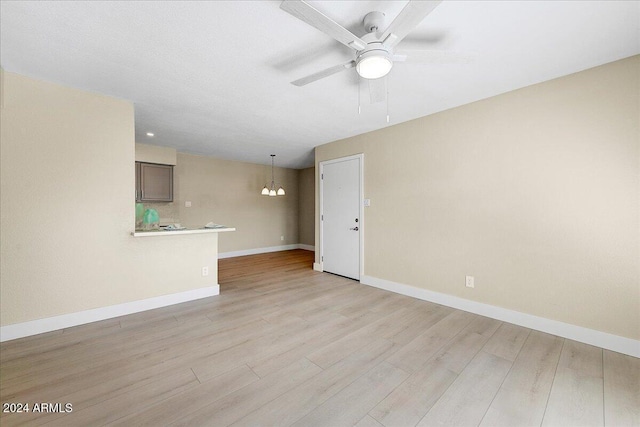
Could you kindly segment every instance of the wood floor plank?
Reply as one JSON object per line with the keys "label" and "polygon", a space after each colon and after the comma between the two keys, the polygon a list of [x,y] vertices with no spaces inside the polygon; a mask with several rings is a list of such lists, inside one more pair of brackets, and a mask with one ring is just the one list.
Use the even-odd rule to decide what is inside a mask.
{"label": "wood floor plank", "polygon": [[[514,362],[513,366],[484,417],[481,426],[503,426],[507,427],[525,425],[540,425],[543,419],[544,413],[563,345],[563,339],[558,337],[535,331],[531,331],[522,348]],[[491,346],[492,351],[497,347]]]}
{"label": "wood floor plank", "polygon": [[542,426],[556,426],[560,427],[577,426],[604,426],[603,397],[603,388],[602,380],[567,368],[558,368],[551,394],[543,420]]}
{"label": "wood floor plank", "polygon": [[191,414],[217,401],[260,379],[246,366],[241,366],[233,370],[222,374],[203,384],[198,385],[191,389],[130,415],[117,420],[113,425],[128,426],[152,426],[169,425],[179,422],[185,413]]}
{"label": "wood floor plank", "polygon": [[354,427],[385,427],[377,421],[375,419],[368,415],[367,415],[361,419]]}
{"label": "wood floor plank", "polygon": [[344,318],[334,327],[324,333],[315,335],[294,347],[276,355],[270,355],[266,356],[261,354],[249,361],[248,365],[261,377],[265,376],[286,366],[294,361],[306,356],[322,348],[339,340],[355,331],[364,327],[380,317],[374,313],[368,313],[356,319]]}
{"label": "wood floor plank", "polygon": [[323,370],[305,358],[279,371],[254,382],[192,413],[183,413],[180,419],[174,425],[191,425],[227,426],[278,397],[283,394],[317,375]]}
{"label": "wood floor plank", "polygon": [[481,421],[490,404],[511,367],[511,362],[488,353],[480,351],[453,383],[417,425],[423,427],[435,425],[462,426],[478,425]]}
{"label": "wood floor plank", "polygon": [[234,426],[277,425],[289,425],[303,417],[332,397],[368,371],[379,364],[398,348],[395,344],[383,339],[377,339],[357,352],[338,362],[306,382],[294,388],[238,421]]}
{"label": "wood floor plank", "polygon": [[[72,425],[103,425],[128,415],[142,410],[192,388],[199,384],[193,373],[188,369],[178,370],[157,378],[144,386],[128,392],[123,392],[112,398],[86,408],[74,408],[73,412],[57,418],[46,425],[65,427]],[[135,399],[136,405],[130,405]]]}
{"label": "wood floor plank", "polygon": [[0,343],[0,363],[5,364],[13,360],[36,354],[43,351],[47,351],[52,347],[57,348],[66,345],[65,340],[70,339],[75,341],[79,341],[71,334],[67,334],[63,336],[64,330],[60,329],[44,333],[4,342]]}
{"label": "wood floor plank", "polygon": [[[27,370],[31,376],[39,370],[43,372],[68,372],[69,362],[73,362],[71,366],[83,366],[83,360],[92,360],[104,353],[113,353],[114,347],[126,347],[122,344],[130,339],[141,345],[128,350],[135,352],[140,348],[145,348],[146,342],[157,338],[158,334],[164,334],[160,342],[167,338],[167,331],[176,331],[181,336],[188,337],[177,326],[182,326],[187,330],[192,329],[188,326],[178,325],[170,314],[167,319],[154,317],[155,321],[147,324],[140,324],[135,328],[127,328],[108,335],[99,335],[83,341],[65,342],[65,333],[61,340],[61,345],[53,349],[45,351],[40,351],[15,362],[20,363],[24,370],[17,369],[9,362],[3,363],[2,368],[11,371],[3,374],[3,386],[8,385],[10,379],[21,375]],[[212,325],[210,329],[204,330],[208,334],[217,329],[217,325]],[[66,358],[59,357],[60,353],[66,353]],[[60,364],[65,365],[67,369],[60,369]],[[194,329],[195,333],[204,329]],[[69,352],[71,345],[75,351]],[[130,354],[118,353],[124,356],[129,356]],[[201,300],[195,302],[201,305]],[[187,304],[177,304],[183,307]],[[233,316],[227,313],[228,318]],[[48,378],[44,374],[42,378]]]}
{"label": "wood floor plank", "polygon": [[455,311],[447,307],[434,304],[426,304],[426,305],[412,309],[410,304],[406,308],[412,313],[417,313],[409,318],[403,319],[404,326],[401,330],[391,329],[392,334],[388,334],[386,337],[394,342],[403,345],[407,344],[419,336],[432,326],[437,322]]}
{"label": "wood floor plank", "polygon": [[388,316],[382,319],[375,327],[371,328],[371,333],[390,340],[397,343],[402,344],[409,342],[422,332],[446,316],[450,311],[440,306],[435,306],[431,309],[427,310],[417,310],[411,307],[406,307],[398,308]]}
{"label": "wood floor plank", "polygon": [[[88,425],[96,422],[100,418],[101,424],[110,419],[115,419],[121,417],[129,411],[135,411],[162,400],[171,395],[194,386],[199,383],[191,370],[187,368],[182,369],[168,372],[157,372],[153,375],[148,374],[137,378],[125,383],[121,388],[114,388],[113,383],[97,384],[89,390],[78,390],[74,393],[63,396],[59,395],[38,400],[21,400],[31,402],[48,402],[69,403],[73,405],[73,411],[69,413],[49,412],[22,414],[3,414],[2,425],[20,424],[24,422],[34,425],[48,424],[59,425]],[[137,400],[137,405],[131,406],[131,400]]]}
{"label": "wood floor plank", "polygon": [[370,411],[370,416],[385,426],[414,426],[419,422],[456,379],[458,375],[445,367],[443,361],[431,361],[420,370],[413,374]]}
{"label": "wood floor plank", "polygon": [[[195,386],[197,381],[195,376],[191,370],[185,367],[174,370],[164,366],[155,366],[143,370],[132,372],[127,375],[119,375],[113,372],[111,378],[102,382],[88,383],[88,386],[81,386],[66,394],[53,392],[48,389],[46,393],[36,394],[23,400],[27,401],[41,397],[41,401],[64,402],[72,403],[75,412],[92,407],[102,407],[103,403],[123,395],[129,396],[129,407],[131,401],[137,401],[138,397],[144,395],[145,390],[157,388],[157,384],[169,384],[169,388],[180,388],[179,382],[184,381]],[[62,417],[60,413],[42,414],[37,420],[45,422]],[[179,375],[174,379],[173,374]]]}
{"label": "wood floor plank", "polygon": [[317,426],[321,427],[328,426],[338,427],[343,426],[352,426],[360,420],[380,401],[408,377],[408,373],[388,363],[383,362],[358,379],[311,412],[296,422],[291,426],[306,427]]}
{"label": "wood floor plank", "polygon": [[392,426],[415,425],[420,421],[464,369],[480,350],[499,327],[501,322],[484,317],[478,316],[459,333],[440,349],[427,363],[424,367],[416,371],[401,385],[371,411],[370,415],[385,425]]}
{"label": "wood floor plank", "polygon": [[613,426],[640,426],[640,359],[607,350],[604,350],[604,396],[605,424]]}
{"label": "wood floor plank", "polygon": [[410,341],[443,318],[450,314],[451,310],[441,306],[435,305],[429,305],[420,309],[415,309],[410,305],[402,307],[395,307],[393,311],[380,310],[372,312],[383,316],[358,332],[358,334],[361,334],[384,338],[400,344],[404,344]]}
{"label": "wood floor plank", "polygon": [[558,367],[567,368],[594,377],[599,378],[603,378],[603,358],[602,349],[597,347],[567,339],[565,339],[559,362]]}
{"label": "wood floor plank", "polygon": [[604,426],[604,410],[603,403],[604,397],[602,373],[602,349],[566,339],[563,348],[544,416],[542,426]]}
{"label": "wood floor plank", "polygon": [[530,332],[529,329],[519,326],[507,323],[502,323],[500,327],[483,348],[484,351],[514,362]]}
{"label": "wood floor plank", "polygon": [[[53,379],[45,373],[57,372],[60,376],[69,375],[75,370],[83,370],[87,361],[95,361],[100,358],[116,357],[126,357],[141,351],[145,344],[150,343],[155,340],[160,343],[168,338],[173,331],[182,334],[182,330],[192,330],[191,326],[181,329],[174,318],[166,322],[155,322],[144,328],[121,330],[113,335],[102,335],[99,339],[94,338],[83,341],[74,342],[62,347],[37,353],[32,356],[19,359],[12,363],[5,364],[2,376],[3,380],[2,387],[11,387],[16,390],[15,384],[25,384],[21,377],[29,374],[32,378],[38,374],[43,374],[38,378]],[[123,340],[134,340],[141,345],[137,348],[123,348],[124,352],[114,354],[113,349],[122,347]]]}
{"label": "wood floor plank", "polygon": [[199,380],[203,382],[221,373],[243,364],[249,364],[258,358],[271,357],[296,347],[311,335],[322,334],[339,324],[341,320],[337,318],[331,321],[317,325],[312,325],[300,318],[289,317],[289,323],[279,323],[280,327],[273,331],[216,353],[202,358],[191,365]]}
{"label": "wood floor plank", "polygon": [[497,320],[481,316],[476,316],[460,333],[455,336],[434,355],[434,360],[441,361],[446,368],[458,374],[462,372],[467,365],[480,350],[500,326],[501,322]]}
{"label": "wood floor plank", "polygon": [[390,297],[390,293],[376,288],[365,289],[367,288],[361,290],[361,297],[342,307],[338,312],[344,316],[349,317],[357,317],[371,310],[371,307],[375,307],[386,303]]}
{"label": "wood floor plank", "polygon": [[341,360],[361,348],[368,344],[380,336],[377,332],[389,325],[386,322],[388,317],[394,317],[393,314],[386,315],[373,313],[379,317],[370,324],[347,335],[333,342],[314,352],[307,355],[307,358],[322,368],[326,368]]}
{"label": "wood floor plank", "polygon": [[466,312],[458,311],[454,311],[428,328],[420,335],[406,345],[395,354],[389,358],[389,362],[402,369],[409,372],[414,372],[420,369],[427,364],[430,358],[440,350],[443,346],[476,318],[477,316]]}
{"label": "wood floor plank", "polygon": [[[17,379],[12,381],[12,387],[17,391],[13,393],[2,392],[3,396],[15,399],[26,399],[32,396],[45,395],[49,393],[64,395],[93,384],[98,384],[110,380],[114,377],[125,377],[132,372],[147,369],[156,365],[178,366],[234,346],[266,331],[270,331],[271,326],[259,321],[234,329],[226,330],[207,335],[205,331],[197,331],[185,330],[172,340],[170,335],[160,333],[155,339],[159,345],[140,346],[138,342],[123,342],[113,350],[121,350],[103,354],[102,357],[92,359],[78,366],[74,365],[42,375],[40,371],[26,379]],[[189,336],[193,332],[195,336]],[[185,339],[183,335],[190,337]]]}

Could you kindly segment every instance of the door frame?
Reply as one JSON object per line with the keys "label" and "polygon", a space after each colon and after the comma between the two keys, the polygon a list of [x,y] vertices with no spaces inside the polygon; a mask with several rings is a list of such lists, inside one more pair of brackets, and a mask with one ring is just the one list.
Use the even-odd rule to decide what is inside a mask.
{"label": "door frame", "polygon": [[364,271],[364,236],[365,222],[363,204],[364,206],[364,153],[352,155],[323,161],[319,161],[319,212],[320,216],[319,221],[319,244],[320,256],[319,271],[324,271],[323,266],[324,242],[323,208],[324,188],[323,180],[324,166],[329,164],[352,160],[358,160],[359,168],[359,227],[359,276],[361,281]]}

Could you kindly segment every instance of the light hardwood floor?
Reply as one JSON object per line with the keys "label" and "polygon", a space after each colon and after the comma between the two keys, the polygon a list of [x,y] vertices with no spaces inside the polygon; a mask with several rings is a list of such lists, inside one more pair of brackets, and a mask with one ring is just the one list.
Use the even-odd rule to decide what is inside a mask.
{"label": "light hardwood floor", "polygon": [[3,426],[24,425],[96,426],[100,425],[289,426],[535,426],[640,425],[640,359],[634,358],[484,317],[368,287],[342,277],[312,271],[313,252],[298,250],[219,260],[220,295],[218,296],[0,344],[0,399],[2,403],[71,403],[72,413],[1,413],[0,422]]}

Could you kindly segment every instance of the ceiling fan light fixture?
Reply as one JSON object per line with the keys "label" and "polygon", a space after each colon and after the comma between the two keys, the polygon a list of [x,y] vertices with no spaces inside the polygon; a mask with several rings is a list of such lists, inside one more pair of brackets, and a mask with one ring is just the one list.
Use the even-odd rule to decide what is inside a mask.
{"label": "ceiling fan light fixture", "polygon": [[358,57],[356,67],[358,74],[365,79],[377,79],[383,77],[389,73],[393,65],[393,62],[388,52],[383,50],[373,50],[364,53]]}

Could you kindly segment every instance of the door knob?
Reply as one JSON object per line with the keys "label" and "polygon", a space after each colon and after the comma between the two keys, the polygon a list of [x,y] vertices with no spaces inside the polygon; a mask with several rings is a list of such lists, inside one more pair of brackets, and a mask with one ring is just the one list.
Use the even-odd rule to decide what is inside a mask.
{"label": "door knob", "polygon": [[351,228],[350,229],[350,230],[357,231],[360,229],[356,226],[357,227]]}

